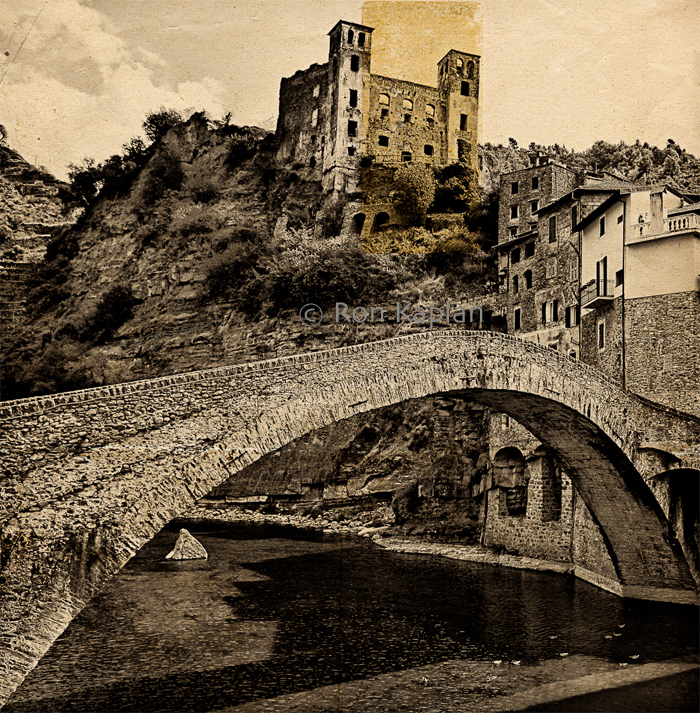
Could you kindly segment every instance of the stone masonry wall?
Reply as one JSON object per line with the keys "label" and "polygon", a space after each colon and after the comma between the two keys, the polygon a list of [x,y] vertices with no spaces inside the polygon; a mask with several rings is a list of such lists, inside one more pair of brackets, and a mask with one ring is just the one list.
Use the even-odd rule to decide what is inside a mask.
{"label": "stone masonry wall", "polygon": [[[623,379],[623,366],[622,362],[623,346],[623,297],[619,297],[608,304],[584,314],[581,319],[581,360],[597,369],[611,378],[621,383]],[[605,325],[605,346],[601,349],[598,344],[598,326],[601,322]]]}
{"label": "stone masonry wall", "polygon": [[379,407],[437,394],[465,396],[497,411],[509,412],[552,448],[586,500],[615,555],[619,594],[677,601],[695,601],[696,591],[681,552],[671,542],[658,505],[631,464],[638,443],[645,438],[677,439],[679,453],[700,442],[700,422],[634,398],[586,365],[563,358],[558,353],[502,334],[428,330],[408,337],[274,360],[1,404],[0,415],[5,447],[1,457],[0,514],[4,588],[0,632],[4,648],[0,660],[1,702],[83,606],[126,561],[166,523],[212,489],[256,459],[313,430]]}
{"label": "stone masonry wall", "polygon": [[626,387],[634,392],[651,399],[700,416],[700,295],[697,291],[625,300],[626,332],[625,339]]}

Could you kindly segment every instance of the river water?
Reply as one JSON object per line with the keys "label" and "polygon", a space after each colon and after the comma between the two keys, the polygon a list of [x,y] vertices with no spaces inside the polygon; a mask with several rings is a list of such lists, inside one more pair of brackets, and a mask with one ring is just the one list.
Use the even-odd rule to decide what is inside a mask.
{"label": "river water", "polygon": [[[492,661],[520,661],[523,673],[537,662],[562,662],[561,653],[604,666],[632,665],[694,655],[698,644],[698,617],[696,608],[624,600],[570,577],[424,556],[389,552],[362,538],[322,534],[269,524],[173,523],[146,545],[71,624],[8,703],[7,711],[210,711],[243,708],[247,711],[278,710],[269,701],[281,696],[342,685],[387,674],[406,678],[433,665],[494,665]],[[176,541],[179,526],[187,526],[209,552],[209,560],[174,562],[163,559]],[[466,710],[451,707],[444,701],[434,710]],[[361,706],[352,710],[391,710]],[[683,710],[679,702],[664,709]],[[315,710],[323,710],[323,702],[315,701]],[[326,710],[339,710],[329,702]],[[410,701],[400,709],[411,710]]]}

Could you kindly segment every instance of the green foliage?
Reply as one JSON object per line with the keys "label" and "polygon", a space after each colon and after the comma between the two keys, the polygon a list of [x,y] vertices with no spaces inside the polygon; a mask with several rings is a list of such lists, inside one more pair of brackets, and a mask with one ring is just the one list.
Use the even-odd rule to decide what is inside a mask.
{"label": "green foliage", "polygon": [[435,197],[436,183],[432,168],[425,164],[404,164],[397,169],[394,175],[395,192],[394,197],[394,204],[399,213],[404,216],[413,225],[419,225],[424,222],[427,212]]}
{"label": "green foliage", "polygon": [[495,181],[500,174],[527,167],[529,163],[528,151],[540,151],[582,175],[587,171],[596,172],[607,171],[625,180],[650,184],[669,181],[681,189],[691,189],[700,185],[700,160],[681,147],[672,139],[668,139],[667,144],[663,149],[638,140],[633,144],[597,141],[588,149],[582,152],[576,152],[558,144],[547,146],[531,143],[527,150],[518,147],[517,142],[511,141],[510,146],[485,144],[482,152],[485,171]]}
{"label": "green foliage", "polygon": [[134,308],[139,302],[134,296],[130,287],[120,284],[115,284],[105,292],[95,307],[93,312],[85,321],[80,330],[79,337],[81,341],[102,344],[111,338],[116,330],[132,317]]}
{"label": "green foliage", "polygon": [[67,299],[71,295],[65,285],[69,275],[71,262],[70,258],[62,254],[57,254],[51,259],[46,259],[38,265],[27,286],[28,290],[28,310],[31,316],[41,314]]}
{"label": "green foliage", "polygon": [[232,126],[225,126],[224,133],[230,137],[229,143],[226,155],[226,164],[230,169],[234,168],[254,154],[258,145],[258,140],[254,134],[244,128]]}
{"label": "green foliage", "polygon": [[245,242],[237,242],[232,244],[223,252],[210,259],[207,263],[205,284],[209,298],[235,300],[238,296],[242,286],[247,282],[257,277],[256,268],[258,257],[258,252],[253,244]]}
{"label": "green foliage", "polygon": [[180,113],[173,109],[167,109],[161,105],[159,110],[148,114],[142,125],[146,136],[152,143],[164,136],[171,129],[183,123],[184,119]]}
{"label": "green foliage", "polygon": [[133,179],[148,160],[150,154],[149,150],[140,138],[133,138],[123,146],[123,155],[115,154],[99,165],[91,158],[85,158],[81,164],[70,164],[68,173],[73,193],[86,205],[90,205],[99,195],[115,195],[128,189],[131,185]]}
{"label": "green foliage", "polygon": [[194,235],[207,235],[215,232],[223,227],[224,220],[213,207],[198,205],[189,210],[174,219],[171,224],[171,231],[184,238],[188,238]]}
{"label": "green foliage", "polygon": [[433,212],[473,213],[478,210],[481,199],[478,176],[475,170],[467,163],[458,162],[436,170],[436,188],[434,202],[432,208]]}
{"label": "green foliage", "polygon": [[187,184],[186,189],[190,198],[197,203],[212,203],[221,199],[221,189],[218,183],[212,178],[205,176],[198,176],[190,179]]}
{"label": "green foliage", "polygon": [[142,209],[147,208],[157,201],[164,197],[166,190],[178,190],[181,186],[184,179],[184,175],[178,158],[167,151],[160,151],[149,164],[141,190],[141,194],[137,204]]}

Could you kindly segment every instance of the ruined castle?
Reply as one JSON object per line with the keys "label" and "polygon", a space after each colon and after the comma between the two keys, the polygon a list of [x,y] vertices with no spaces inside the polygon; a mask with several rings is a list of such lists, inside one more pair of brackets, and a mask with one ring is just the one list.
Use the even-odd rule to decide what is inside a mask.
{"label": "ruined castle", "polygon": [[314,65],[281,82],[277,136],[280,142],[278,157],[281,161],[308,166],[325,190],[349,193],[359,190],[359,166],[367,167],[373,164],[390,164],[410,161],[444,165],[461,160],[470,162],[476,169],[480,60],[477,55],[451,50],[438,63],[437,86],[433,87],[371,73],[372,27],[340,20],[330,32],[328,63]]}

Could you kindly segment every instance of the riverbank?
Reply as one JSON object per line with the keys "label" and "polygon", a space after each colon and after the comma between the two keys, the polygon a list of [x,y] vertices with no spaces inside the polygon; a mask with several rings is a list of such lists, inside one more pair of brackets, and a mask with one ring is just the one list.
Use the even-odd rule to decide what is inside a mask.
{"label": "riverbank", "polygon": [[450,543],[428,540],[421,536],[401,536],[397,534],[399,530],[394,524],[394,514],[390,507],[382,507],[338,519],[338,513],[313,515],[266,513],[244,509],[237,506],[207,503],[198,505],[180,515],[178,519],[209,520],[220,522],[248,522],[289,526],[301,529],[320,531],[326,534],[336,534],[355,535],[372,539],[377,545],[392,551],[410,554],[432,555],[457,560],[475,562],[512,568],[573,574],[575,566],[571,563],[551,561],[497,552],[478,544]]}
{"label": "riverbank", "polygon": [[378,539],[386,535],[394,524],[394,514],[390,507],[382,506],[374,509],[354,513],[334,512],[327,512],[314,515],[267,513],[231,505],[210,502],[205,504],[199,504],[179,515],[178,519],[195,520],[206,520],[220,522],[250,522],[260,524],[290,526],[300,529],[318,531],[328,534],[349,534]]}
{"label": "riverbank", "polygon": [[690,711],[696,700],[698,668],[696,663],[680,659],[621,667],[616,663],[585,655],[573,655],[564,659],[539,661],[530,665],[514,665],[508,661],[496,664],[480,661],[452,660],[406,670],[399,670],[361,680],[345,682],[257,702],[222,709],[221,713],[364,713],[368,711],[427,713],[462,710],[474,713],[499,713],[511,711],[676,711]]}

